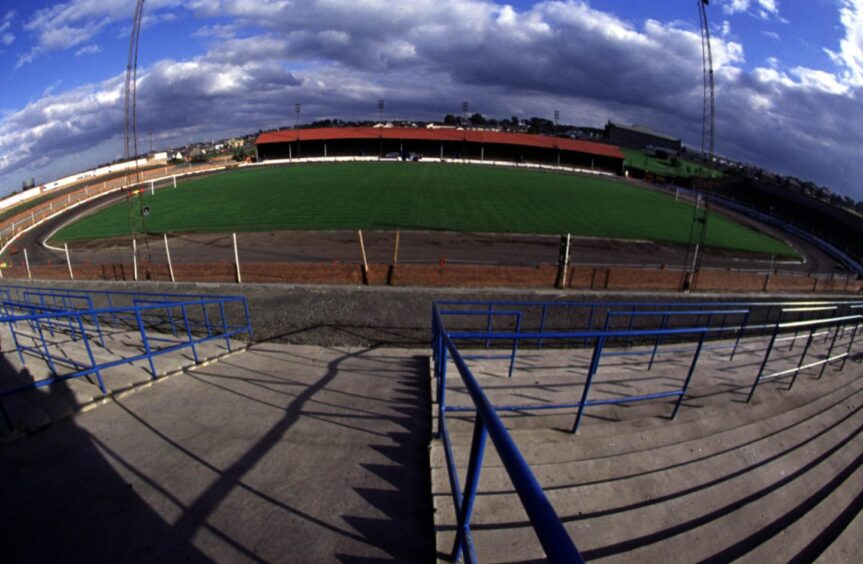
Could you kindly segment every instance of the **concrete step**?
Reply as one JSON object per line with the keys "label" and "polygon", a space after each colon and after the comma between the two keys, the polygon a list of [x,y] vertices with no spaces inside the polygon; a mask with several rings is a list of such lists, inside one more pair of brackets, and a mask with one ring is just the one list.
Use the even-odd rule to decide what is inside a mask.
{"label": "concrete step", "polygon": [[[627,412],[625,416],[607,417],[600,415],[595,407],[586,408],[584,422],[579,432],[582,440],[597,441],[610,448],[619,442],[610,440],[626,433],[642,434],[641,440],[646,441],[645,447],[653,447],[672,441],[677,442],[688,437],[704,437],[714,423],[722,429],[761,420],[777,413],[783,413],[798,406],[807,405],[847,382],[849,372],[836,373],[830,367],[816,386],[801,386],[806,382],[811,382],[813,376],[807,373],[800,376],[793,394],[779,390],[786,384],[776,382],[763,384],[751,404],[742,403],[746,396],[711,396],[710,402],[705,402],[696,387],[689,389],[694,391],[685,399],[675,420],[668,419],[673,407],[673,400],[653,400],[616,408]],[[567,441],[575,418],[576,410],[559,410],[556,415],[547,416],[545,411],[517,412],[499,412],[509,429],[554,430],[542,443],[553,442],[555,437]],[[473,432],[473,414],[449,412],[447,418],[450,433]],[[770,395],[760,392],[775,392]],[[435,410],[435,429],[437,415]]]}
{"label": "concrete step", "polygon": [[[812,503],[815,507],[809,508],[801,502],[802,517],[790,524],[776,523],[774,527],[777,531],[768,531],[761,533],[764,537],[770,532],[775,532],[773,537],[745,555],[743,560],[747,562],[784,561],[789,562],[796,558],[800,561],[813,561],[826,549],[832,545],[845,529],[853,517],[859,513],[861,499],[863,499],[863,467],[858,467],[845,481],[842,488],[833,489],[824,497],[813,496]],[[856,557],[859,562],[861,536],[856,538]],[[795,515],[789,515],[789,521]],[[832,562],[843,561],[839,559]],[[850,510],[852,514],[846,514]]]}
{"label": "concrete step", "polygon": [[[548,440],[542,434],[531,431],[520,431],[513,435],[526,459],[542,461],[531,465],[536,477],[547,491],[565,487],[611,485],[635,476],[680,470],[683,483],[692,475],[706,477],[719,468],[734,472],[734,466],[726,459],[744,449],[754,450],[764,459],[802,442],[837,423],[860,407],[863,397],[863,383],[856,380],[853,384],[820,402],[766,419],[763,424],[755,423],[705,436],[662,446],[641,448],[641,436],[619,437],[616,443],[621,450],[620,454],[606,454],[595,456],[591,445],[574,438],[568,443],[560,441],[558,437]],[[492,448],[487,455],[484,467],[483,493],[487,495],[512,491],[495,489],[494,485],[505,471]],[[445,471],[442,450],[436,449],[433,465]],[[552,452],[562,454],[555,460],[550,460]],[[467,442],[458,444],[466,450]]]}
{"label": "concrete step", "polygon": [[[846,486],[860,474],[863,419],[863,382],[859,365],[849,365],[840,373],[828,368],[823,379],[816,379],[820,366],[801,373],[792,391],[780,391],[789,381],[762,384],[752,404],[742,403],[739,391],[728,392],[742,380],[752,381],[751,365],[758,362],[755,353],[738,355],[742,369],[716,358],[705,365],[675,422],[661,419],[657,407],[668,410],[668,402],[654,401],[655,406],[642,410],[629,410],[616,421],[596,418],[576,437],[559,427],[543,428],[538,422],[555,422],[565,416],[541,417],[508,414],[506,424],[577,544],[587,557],[625,561],[656,559],[675,561],[712,558],[725,561],[752,553],[753,558],[779,553],[790,557],[804,553],[816,556],[822,547],[813,551],[829,526],[835,528],[848,521],[849,512],[859,511],[859,487]],[[474,538],[481,561],[513,561],[543,558],[542,550],[492,446],[487,451],[473,522]],[[431,456],[439,555],[451,551],[455,516],[442,448],[435,442]],[[559,397],[558,384],[541,375],[528,385],[494,389],[502,403],[512,404],[514,396]],[[448,417],[459,471],[464,480],[472,426],[470,417]],[[606,373],[606,381],[631,384],[635,369],[631,362],[622,362]],[[525,361],[556,366],[562,382],[569,377],[566,361],[554,364],[536,354]],[[478,370],[480,383],[502,381],[488,362]],[[797,366],[802,345],[792,356],[769,366],[772,371]],[[826,357],[826,350],[818,351],[819,343],[811,347],[806,362]],[[783,542],[785,528],[795,532],[795,542]],[[833,530],[831,538],[842,538]]]}
{"label": "concrete step", "polygon": [[[472,371],[494,405],[536,405],[580,402],[587,369],[586,351],[559,351],[545,350],[521,353],[512,378],[507,378],[508,360],[471,360]],[[679,344],[666,356],[661,357],[649,372],[646,365],[649,357],[613,357],[603,361],[591,390],[590,399],[606,399],[637,394],[668,391],[682,387],[692,355],[686,350],[676,355],[673,350],[682,350]],[[719,355],[707,352],[698,363],[698,370],[690,385],[684,407],[694,405],[700,408],[716,405],[724,406],[729,399],[745,401],[763,359],[763,353],[739,353],[731,364],[724,352]],[[618,405],[592,406],[585,410],[584,428],[598,421],[614,421],[641,420],[647,417],[667,418],[673,410],[674,398]],[[509,428],[548,428],[571,429],[574,421],[574,409],[556,409],[537,411],[499,412]],[[447,390],[447,406],[470,407],[471,401],[453,364],[448,367]],[[793,351],[780,351],[773,354],[767,373],[790,369],[798,365],[802,346]],[[790,381],[790,377],[761,383],[752,403],[757,405],[765,397],[773,398],[776,391],[784,389]],[[449,413],[452,431],[471,431],[470,414]],[[809,349],[806,359],[807,364],[826,356],[827,343],[818,343]],[[822,368],[818,366],[801,372],[798,379],[818,374]],[[651,348],[635,347],[615,352],[649,352]],[[824,372],[829,375],[836,365],[832,365]],[[528,370],[526,364],[537,365]],[[470,351],[484,354],[488,351]]]}
{"label": "concrete step", "polygon": [[[583,516],[566,514],[552,495],[552,500],[584,554],[590,560],[602,558],[624,561],[643,561],[647,559],[659,559],[663,561],[700,560],[729,549],[745,551],[754,548],[752,534],[763,526],[769,534],[777,532],[775,525],[793,518],[800,499],[806,499],[814,491],[842,486],[848,481],[835,466],[848,462],[831,460],[811,469],[790,485],[783,485],[774,492],[769,491],[782,482],[780,478],[748,493],[748,498],[759,498],[746,504],[747,496],[727,498],[728,489],[694,499],[686,499],[661,504],[611,517],[594,517],[583,520]],[[483,561],[516,561],[541,558],[542,554],[530,527],[517,525],[526,523],[526,517],[520,507],[511,509],[515,501],[500,499],[492,508],[483,500],[477,501],[476,516],[505,511],[512,515],[512,521],[505,527],[495,524],[488,525],[478,518],[474,520],[474,538]],[[442,536],[439,551],[452,545],[452,534]],[[813,539],[816,531],[806,541]]]}
{"label": "concrete step", "polygon": [[[685,523],[671,517],[646,531],[653,536],[631,539],[629,546],[625,541],[607,544],[594,551],[587,550],[586,555],[592,557],[610,554],[622,560],[650,558],[668,558],[681,554],[697,560],[714,558],[718,561],[727,561],[744,555],[809,511],[818,500],[832,492],[844,500],[848,494],[847,487],[851,478],[861,466],[861,448],[843,448],[823,460],[811,459],[811,467],[790,467],[780,469],[771,481],[764,483],[748,497],[736,497],[716,508],[712,515],[699,507],[692,508],[699,515]],[[821,528],[810,531],[804,542],[808,543],[820,532]],[[635,549],[630,547],[647,541],[652,543]],[[680,503],[668,508],[672,511],[681,509]],[[634,520],[626,519],[626,525],[632,524]],[[764,491],[769,493],[759,498]]]}
{"label": "concrete step", "polygon": [[[639,473],[630,466],[631,477],[610,482],[606,481],[583,486],[561,487],[546,490],[547,495],[583,550],[595,550],[601,555],[601,548],[611,546],[618,550],[627,544],[619,539],[623,533],[636,544],[649,542],[650,537],[680,528],[698,528],[690,525],[711,514],[718,515],[705,526],[722,519],[728,508],[771,489],[784,476],[800,472],[800,477],[770,496],[797,499],[797,489],[804,493],[821,476],[825,481],[837,474],[831,466],[845,464],[841,455],[854,449],[837,449],[837,445],[847,446],[851,436],[858,437],[863,417],[863,410],[856,410],[851,417],[810,437],[799,437],[792,445],[783,440],[771,440],[771,451],[763,453],[754,449],[737,449],[720,458],[684,467],[674,466],[663,472]],[[487,534],[511,534],[513,530],[523,528],[532,533],[521,509],[511,510],[519,502],[514,494],[486,495],[485,488],[512,488],[504,473],[494,476],[484,475],[475,509],[474,525],[477,543],[494,545],[498,540],[479,539]],[[670,558],[669,545],[677,536],[662,539],[662,549],[649,544],[651,557]],[[759,519],[763,519],[771,511],[780,511],[781,503],[768,500],[763,502]],[[442,498],[437,507],[446,514],[454,515],[450,498]],[[573,469],[559,464],[558,473],[573,475]],[[749,520],[740,532],[750,531],[754,522]],[[808,469],[809,464],[823,456],[826,460]],[[535,557],[531,552],[519,553],[519,558]],[[727,541],[727,524],[719,525]],[[714,544],[712,551],[726,546]],[[653,554],[658,549],[664,554]]]}
{"label": "concrete step", "polygon": [[[31,432],[63,418],[102,398],[104,394],[99,387],[97,375],[93,373],[85,376],[65,380],[34,390],[29,390],[1,400],[16,431]],[[42,333],[48,343],[55,370],[60,377],[70,374],[84,366],[92,366],[90,353],[97,364],[102,365],[145,353],[139,332],[112,328],[103,323],[102,330],[103,346],[95,331],[88,327],[90,351],[80,338],[72,339],[70,334],[55,330],[53,337],[47,329]],[[47,361],[35,352],[25,352],[23,365],[16,350],[4,350],[4,373],[0,387],[9,388],[51,378],[53,374]],[[101,370],[100,375],[108,395],[118,393],[152,381],[150,362],[144,359],[129,363],[124,363]],[[153,360],[157,376],[169,374],[194,365],[195,360],[191,349],[186,348],[154,356]],[[221,338],[196,345],[198,360],[202,362],[218,357],[228,352],[228,344]],[[16,332],[20,343],[26,346],[41,345],[41,340],[34,339],[39,335],[20,328]],[[159,334],[149,334],[154,352],[174,345],[180,340],[169,334],[162,336],[175,342],[157,341]],[[6,347],[14,343],[7,325],[0,329],[0,338]],[[246,344],[232,340],[231,350],[241,350]],[[15,433],[4,423],[6,437]]]}
{"label": "concrete step", "polygon": [[[820,564],[855,564],[860,561],[861,545],[861,539],[863,539],[863,519],[861,515],[863,511],[863,496],[858,495],[856,499],[845,507],[841,515],[829,525],[838,529],[830,532],[837,534],[838,538],[828,546],[816,560]],[[831,538],[827,538],[824,542],[829,542]],[[863,479],[858,479],[858,482],[863,482]]]}

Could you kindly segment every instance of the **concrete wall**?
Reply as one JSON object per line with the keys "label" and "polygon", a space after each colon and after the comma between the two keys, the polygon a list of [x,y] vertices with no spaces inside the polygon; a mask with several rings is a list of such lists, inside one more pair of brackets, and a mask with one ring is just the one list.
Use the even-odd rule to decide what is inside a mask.
{"label": "concrete wall", "polygon": [[[380,345],[425,347],[429,345],[432,302],[438,300],[581,301],[607,302],[634,301],[698,302],[711,301],[758,301],[800,299],[813,299],[812,294],[710,294],[706,293],[688,294],[631,291],[619,292],[533,290],[456,289],[264,284],[230,284],[190,283],[78,282],[44,281],[40,283],[6,282],[12,284],[45,287],[66,287],[96,290],[111,290],[222,295],[245,295],[249,302],[255,341],[275,339],[287,342],[307,344],[359,346]],[[831,296],[820,295],[817,299],[827,299]],[[560,319],[561,324],[574,320]],[[847,299],[847,295],[834,297]]]}

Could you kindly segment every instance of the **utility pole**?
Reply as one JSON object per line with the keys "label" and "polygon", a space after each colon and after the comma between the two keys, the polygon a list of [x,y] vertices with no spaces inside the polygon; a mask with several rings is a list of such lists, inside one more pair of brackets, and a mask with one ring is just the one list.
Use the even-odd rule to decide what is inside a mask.
{"label": "utility pole", "polygon": [[383,122],[383,118],[382,118],[384,107],[384,100],[379,98],[378,102],[379,116],[379,120],[382,124]]}
{"label": "utility pole", "polygon": [[301,104],[296,102],[295,107],[295,117],[296,115],[295,129],[299,129],[299,119],[301,108]]}

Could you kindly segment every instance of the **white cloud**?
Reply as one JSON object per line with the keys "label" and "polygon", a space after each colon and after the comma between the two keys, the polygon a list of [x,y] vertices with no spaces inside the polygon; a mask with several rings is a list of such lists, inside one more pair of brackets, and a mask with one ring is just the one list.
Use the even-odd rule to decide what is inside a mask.
{"label": "white cloud", "polygon": [[75,53],[76,56],[80,56],[90,54],[94,54],[102,52],[102,48],[96,44],[89,44],[77,50]]}
{"label": "white cloud", "polygon": [[[2,19],[0,19],[0,46],[9,46],[14,42],[16,38],[15,34],[11,32],[12,23],[16,16],[16,12],[13,10],[5,13]],[[0,51],[1,54],[4,51]]]}
{"label": "white cloud", "polygon": [[[73,48],[86,43],[94,38],[108,26],[117,22],[131,20],[135,4],[135,0],[69,0],[36,11],[24,24],[24,29],[35,36],[34,45],[28,52],[19,55],[17,67],[28,64],[44,53]],[[161,11],[181,7],[181,0],[151,0],[147,5],[148,14],[145,19],[149,22],[159,21],[169,16]]]}
{"label": "white cloud", "polygon": [[[376,116],[376,99],[386,98],[388,113],[407,118],[438,118],[458,110],[461,100],[470,100],[471,108],[488,115],[550,115],[555,107],[578,124],[600,125],[608,119],[646,124],[698,144],[701,120],[701,46],[696,25],[655,21],[632,22],[595,9],[582,0],[548,1],[523,10],[483,0],[416,0],[393,9],[391,4],[368,0],[348,4],[331,0],[292,2],[277,0],[194,0],[185,6],[205,22],[195,35],[208,39],[209,52],[189,60],[162,60],[139,71],[139,130],[157,132],[165,143],[291,124],[294,102],[303,102],[303,118],[368,118]],[[746,72],[744,46],[730,39],[730,31],[713,39],[717,86],[718,150],[725,154],[799,176],[837,185],[841,174],[863,178],[863,151],[853,136],[863,128],[863,112],[857,87],[844,76],[816,69],[780,67],[779,60],[767,60],[765,67]],[[112,138],[119,149],[122,129],[122,76],[65,93],[47,95],[23,109],[0,117],[0,184],[23,171],[46,170],[68,156],[105,147],[104,161],[114,157],[105,141]],[[841,170],[821,157],[824,147],[847,164]],[[763,3],[746,2],[746,9],[765,8]],[[846,51],[839,50],[836,61],[846,61]]]}
{"label": "white cloud", "polygon": [[196,37],[211,38],[221,39],[222,40],[235,38],[237,34],[237,28],[233,25],[214,25],[210,26],[204,26],[195,31],[192,35]]}
{"label": "white cloud", "polygon": [[772,17],[780,18],[779,8],[780,9],[778,0],[725,0],[722,5],[723,13],[730,15],[738,13],[747,13],[758,16],[763,19],[768,19]]}
{"label": "white cloud", "polygon": [[863,0],[841,0],[840,19],[841,23],[844,28],[844,36],[840,41],[839,52],[824,49],[835,63],[841,66],[843,70],[843,80],[855,86],[863,86]]}
{"label": "white cloud", "polygon": [[727,0],[723,5],[723,11],[729,15],[741,12],[746,12],[749,8],[750,0]]}

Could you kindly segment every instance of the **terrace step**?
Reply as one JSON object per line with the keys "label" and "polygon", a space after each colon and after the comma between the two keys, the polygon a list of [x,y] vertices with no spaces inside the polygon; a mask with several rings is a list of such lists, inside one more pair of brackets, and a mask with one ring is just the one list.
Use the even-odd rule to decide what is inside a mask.
{"label": "terrace step", "polygon": [[[824,409],[832,409],[840,401],[849,396],[859,397],[863,383],[850,379],[837,388],[829,390],[823,396],[813,396],[804,404],[788,401],[776,401],[775,405],[766,404],[759,406],[730,406],[727,412],[699,417],[700,412],[690,411],[690,417],[678,416],[680,420],[670,421],[652,418],[648,420],[601,424],[604,429],[615,432],[589,436],[585,430],[584,436],[573,437],[568,433],[537,430],[533,432],[542,439],[534,441],[518,441],[525,455],[552,463],[569,460],[559,456],[559,444],[576,440],[583,450],[580,458],[593,464],[613,457],[643,453],[685,445],[703,452],[726,448],[730,445],[740,444],[776,429],[780,429],[790,422],[796,422]],[[515,436],[530,436],[531,432],[518,430]]]}
{"label": "terrace step", "polygon": [[[618,422],[591,419],[577,436],[536,424],[540,421],[557,423],[563,416],[541,417],[507,414],[505,423],[576,543],[587,558],[617,561],[730,559],[742,556],[750,562],[782,554],[786,560],[800,554],[818,555],[824,548],[818,539],[835,538],[839,557],[859,551],[859,539],[848,541],[845,534],[823,532],[842,525],[860,504],[861,453],[859,435],[863,426],[863,372],[858,365],[850,363],[842,373],[827,370],[821,381],[814,378],[820,367],[801,374],[792,391],[779,393],[763,384],[750,405],[733,400],[737,396],[693,388],[675,422],[659,419],[656,408],[629,412]],[[493,447],[487,451],[471,527],[480,560],[511,561],[543,558],[542,550]],[[439,555],[450,552],[454,538],[454,511],[442,447],[436,440],[431,451]],[[466,417],[447,415],[460,477],[464,479],[472,425]],[[669,412],[667,402],[653,401],[661,407]],[[532,420],[526,426],[519,418]]]}
{"label": "terrace step", "polygon": [[[815,560],[820,564],[855,564],[859,561],[861,537],[863,539],[863,519],[861,519],[861,505],[863,501],[859,495],[853,502],[843,509],[843,517],[848,523],[844,530],[838,531],[839,537]],[[835,524],[840,527],[845,522],[841,521]],[[858,479],[858,483],[863,481]]]}
{"label": "terrace step", "polygon": [[[693,384],[675,419],[669,420],[674,400],[655,400],[618,406],[586,407],[583,423],[578,435],[583,440],[598,440],[609,449],[616,443],[607,439],[621,433],[628,433],[640,430],[644,432],[646,445],[652,447],[669,440],[679,441],[688,437],[703,437],[711,425],[726,428],[760,420],[811,402],[832,392],[835,387],[840,387],[850,380],[846,372],[834,372],[839,367],[835,364],[828,367],[818,385],[798,392],[801,383],[818,375],[819,367],[801,372],[793,394],[786,392],[787,380],[762,383],[750,404],[743,403],[749,390],[715,394],[709,389],[699,391],[697,384]],[[573,409],[560,410],[517,412],[498,412],[504,423],[511,430],[536,429],[542,431],[554,429],[563,440],[567,440],[577,412]],[[451,433],[473,432],[473,413],[448,412],[448,426]],[[448,392],[448,406],[453,404],[452,395]],[[487,381],[480,377],[479,382],[483,384]],[[437,418],[437,410],[432,414]]]}
{"label": "terrace step", "polygon": [[[578,526],[585,520],[602,532],[590,534],[590,542],[578,542],[583,549],[613,543],[621,528],[618,523],[625,523],[626,534],[650,536],[657,522],[663,522],[669,529],[713,511],[719,512],[728,505],[758,493],[779,477],[805,467],[814,458],[827,454],[839,444],[846,444],[849,436],[856,436],[863,419],[860,397],[839,405],[820,417],[825,421],[816,421],[771,438],[768,448],[736,448],[716,457],[686,465],[668,464],[664,470],[649,472],[637,466],[641,458],[646,458],[647,466],[662,466],[662,453],[632,457],[623,456],[613,459],[610,465],[616,468],[618,476],[602,479],[602,471],[590,472],[590,463],[543,465],[544,471],[552,470],[564,483],[568,476],[571,486],[542,483],[550,500],[564,520],[574,522],[576,539],[582,539]],[[481,493],[476,502],[474,525],[485,535],[484,526],[509,531],[519,522],[529,536],[533,534],[514,495],[506,473],[492,466],[482,477]],[[437,505],[445,514],[453,515],[451,498],[445,496]],[[813,472],[830,473],[829,464],[822,464],[806,472],[803,477],[812,480]],[[476,535],[477,542],[493,543]],[[849,406],[855,408],[848,416],[844,413]],[[683,446],[679,450],[687,453],[690,448]],[[498,462],[489,457],[489,465]],[[607,530],[609,537],[601,536]]]}
{"label": "terrace step", "polygon": [[[860,500],[863,495],[863,467],[859,467],[845,481],[842,488],[835,489],[822,498],[814,497],[815,506],[804,513],[802,517],[779,532],[768,541],[746,554],[746,560],[751,562],[780,561],[790,561],[795,558],[811,561],[818,556],[825,546],[830,545],[840,535],[859,512]],[[856,540],[856,557],[859,561],[860,536]],[[844,515],[849,508],[854,512],[849,515]],[[843,560],[831,560],[836,563]],[[813,532],[820,533],[816,537]]]}
{"label": "terrace step", "polygon": [[[699,425],[705,435],[674,441],[674,431],[662,433],[662,427],[648,434],[641,430],[623,431],[610,443],[605,439],[582,440],[576,437],[561,438],[561,434],[551,431],[516,431],[512,435],[526,459],[542,461],[532,465],[535,475],[547,490],[570,484],[610,483],[632,474],[631,468],[637,467],[640,474],[654,473],[679,466],[688,473],[700,461],[717,464],[722,457],[737,452],[741,448],[758,448],[760,453],[768,456],[773,451],[781,451],[786,443],[797,440],[797,435],[810,436],[809,429],[832,424],[832,420],[845,415],[841,407],[856,409],[863,400],[863,381],[857,380],[812,403],[734,428],[724,428],[718,419],[713,427]],[[506,473],[493,450],[488,453],[483,469],[483,493],[499,492],[492,485]],[[442,449],[436,449],[433,465],[443,469],[444,462]],[[455,445],[468,447],[467,436],[453,435]],[[669,438],[665,444],[652,443],[649,439],[661,433]],[[678,426],[678,432],[687,428]]]}
{"label": "terrace step", "polygon": [[[0,399],[11,421],[13,430],[3,421],[0,437],[12,435],[14,431],[32,432],[64,418],[104,397],[98,383],[97,374],[92,374],[67,380]],[[101,345],[93,327],[84,325],[91,337],[90,350],[96,363],[102,364],[144,354],[139,331],[109,328],[103,323],[102,330],[105,347]],[[51,378],[52,373],[47,362],[34,353],[24,353],[26,364],[22,364],[17,352],[4,352],[5,371],[2,386],[9,388]],[[46,329],[45,336],[51,344],[51,352],[57,359],[54,363],[59,375],[68,374],[75,370],[75,364],[90,366],[92,361],[81,338],[74,339],[67,333],[56,331],[52,337]],[[152,381],[151,367],[145,359],[100,370],[107,394],[115,394]],[[194,358],[190,350],[183,349],[153,358],[158,377],[194,365]],[[203,361],[225,354],[228,350],[226,341],[219,339],[197,345],[198,360]],[[4,344],[14,342],[7,326],[0,328],[0,338]],[[246,343],[231,341],[231,350],[241,350]],[[27,343],[27,334],[18,330],[19,343]]]}

